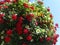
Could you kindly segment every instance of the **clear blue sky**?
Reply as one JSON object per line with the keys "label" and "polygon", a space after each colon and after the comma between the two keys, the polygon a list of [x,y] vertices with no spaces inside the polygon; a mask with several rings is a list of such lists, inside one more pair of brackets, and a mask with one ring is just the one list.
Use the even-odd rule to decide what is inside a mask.
{"label": "clear blue sky", "polygon": [[[60,0],[45,0],[43,1],[46,8],[47,7],[49,6],[51,10],[52,15],[53,13],[54,19],[54,23],[58,23],[59,25],[60,26]],[[59,28],[58,28],[56,33],[60,35],[60,27]],[[59,36],[58,41],[56,45],[60,45],[60,38]],[[30,0],[32,2],[35,0]]]}

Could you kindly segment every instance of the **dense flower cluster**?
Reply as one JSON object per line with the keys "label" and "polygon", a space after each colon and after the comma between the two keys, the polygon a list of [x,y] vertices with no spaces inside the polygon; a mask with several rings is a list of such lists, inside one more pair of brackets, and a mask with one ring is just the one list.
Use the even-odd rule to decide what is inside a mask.
{"label": "dense flower cluster", "polygon": [[50,8],[46,8],[43,6],[43,2],[40,1],[36,2],[36,6],[34,2],[34,5],[32,2],[30,5],[29,0],[4,0],[6,1],[1,1],[0,4],[0,34],[1,32],[0,36],[1,34],[0,39],[1,40],[0,43],[2,45],[53,45],[51,44],[55,45],[57,41],[57,39],[59,36],[60,35],[56,34],[56,29],[58,28],[58,24],[56,23],[54,27],[53,20],[53,16],[50,12]]}

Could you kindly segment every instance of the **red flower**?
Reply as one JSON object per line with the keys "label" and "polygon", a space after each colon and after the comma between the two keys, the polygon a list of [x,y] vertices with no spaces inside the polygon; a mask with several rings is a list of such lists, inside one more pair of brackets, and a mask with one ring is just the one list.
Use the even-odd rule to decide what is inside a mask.
{"label": "red flower", "polygon": [[12,0],[5,0],[5,2],[10,2]]}
{"label": "red flower", "polygon": [[29,30],[28,32],[28,29],[24,29],[24,34],[28,34]]}
{"label": "red flower", "polygon": [[0,18],[0,24],[4,23],[4,22],[3,18]]}
{"label": "red flower", "polygon": [[19,35],[23,34],[22,33],[23,27],[22,29],[22,24],[23,20],[22,22],[23,18],[21,17],[20,16],[16,25],[16,30]]}
{"label": "red flower", "polygon": [[23,3],[23,5],[25,8],[29,8],[29,7],[27,3]]}
{"label": "red flower", "polygon": [[53,37],[54,41],[55,40],[60,36],[58,34],[54,34]]}
{"label": "red flower", "polygon": [[50,14],[50,18],[53,18],[52,14]]}
{"label": "red flower", "polygon": [[2,1],[1,0],[0,4],[4,4],[6,2]]}
{"label": "red flower", "polygon": [[34,17],[34,13],[33,15],[31,12],[30,17]]}
{"label": "red flower", "polygon": [[24,21],[23,17],[19,17],[18,19],[19,23],[23,23],[23,19]]}
{"label": "red flower", "polygon": [[17,32],[20,36],[22,33],[22,29],[23,28],[19,27],[17,28],[16,29]]}
{"label": "red flower", "polygon": [[40,38],[40,42],[44,41],[43,40],[43,38]]}
{"label": "red flower", "polygon": [[15,14],[13,14],[12,17],[13,20],[16,20],[17,19],[17,15]]}
{"label": "red flower", "polygon": [[28,45],[25,43],[21,44],[24,45]]}
{"label": "red flower", "polygon": [[13,0],[14,3],[18,2],[16,1],[18,0]]}
{"label": "red flower", "polygon": [[47,8],[47,11],[50,11],[50,8]]}
{"label": "red flower", "polygon": [[3,6],[0,6],[0,10],[2,7]]}
{"label": "red flower", "polygon": [[47,37],[46,40],[49,41],[51,40],[51,37]]}
{"label": "red flower", "polygon": [[32,6],[29,7],[33,10],[34,10],[34,7]]}
{"label": "red flower", "polygon": [[4,6],[4,8],[8,8],[8,6]]}
{"label": "red flower", "polygon": [[55,27],[58,27],[58,23],[57,24],[56,22]]}
{"label": "red flower", "polygon": [[7,36],[6,36],[4,40],[5,40],[6,43],[10,42],[11,38]]}
{"label": "red flower", "polygon": [[4,14],[0,14],[0,18],[4,17],[6,15]]}
{"label": "red flower", "polygon": [[34,17],[34,14],[29,14],[31,15],[27,15],[26,18],[29,22],[33,19],[31,18]]}
{"label": "red flower", "polygon": [[29,14],[28,16],[27,14],[26,19],[30,22],[32,20]]}
{"label": "red flower", "polygon": [[29,41],[33,40],[32,39],[32,36],[30,35],[25,38]]}
{"label": "red flower", "polygon": [[6,31],[6,34],[10,36],[12,33],[12,29],[11,31],[10,29]]}
{"label": "red flower", "polygon": [[53,40],[53,44],[55,45],[56,44],[56,40]]}
{"label": "red flower", "polygon": [[19,35],[23,34],[22,33],[22,29],[23,29],[21,24],[17,25],[19,24],[16,25],[16,30]]}

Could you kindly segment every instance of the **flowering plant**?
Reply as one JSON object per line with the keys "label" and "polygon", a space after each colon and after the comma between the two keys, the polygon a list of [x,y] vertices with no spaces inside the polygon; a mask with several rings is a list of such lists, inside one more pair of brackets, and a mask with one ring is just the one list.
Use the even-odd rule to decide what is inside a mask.
{"label": "flowering plant", "polygon": [[50,8],[47,8],[43,6],[43,2],[41,1],[39,1],[35,3],[29,3],[29,0],[4,0],[6,1],[1,1],[0,4],[0,45],[53,45],[51,44],[55,45],[57,41],[57,39],[59,36],[60,35],[56,34],[56,29],[58,26],[58,25],[57,23],[54,27],[53,16],[50,12]]}

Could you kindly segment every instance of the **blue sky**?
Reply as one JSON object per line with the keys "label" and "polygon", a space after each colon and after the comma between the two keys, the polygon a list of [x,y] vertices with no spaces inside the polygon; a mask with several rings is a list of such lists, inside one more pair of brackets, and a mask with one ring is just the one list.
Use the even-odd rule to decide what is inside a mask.
{"label": "blue sky", "polygon": [[[60,0],[45,0],[43,1],[45,6],[46,7],[50,7],[51,11],[52,15],[53,13],[54,19],[54,23],[58,23],[59,25],[60,26]],[[58,28],[56,33],[60,35],[60,27],[59,28]],[[59,36],[58,41],[56,45],[60,45],[60,38]],[[35,0],[30,0],[32,2]]]}

